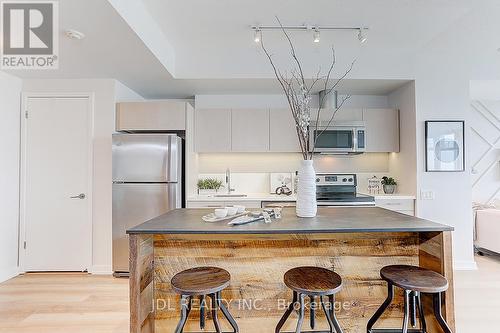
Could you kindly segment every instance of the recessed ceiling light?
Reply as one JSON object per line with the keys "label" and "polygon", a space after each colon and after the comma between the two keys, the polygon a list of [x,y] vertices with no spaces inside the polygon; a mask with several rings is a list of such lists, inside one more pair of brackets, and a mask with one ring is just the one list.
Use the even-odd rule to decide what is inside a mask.
{"label": "recessed ceiling light", "polygon": [[364,28],[360,28],[358,34],[358,39],[360,42],[361,43],[365,43],[367,39],[366,35],[364,33]]}
{"label": "recessed ceiling light", "polygon": [[76,40],[81,40],[85,38],[85,34],[79,31],[71,29],[65,31],[65,34],[68,38]]}
{"label": "recessed ceiling light", "polygon": [[260,42],[262,37],[261,30],[257,28],[258,29],[255,29],[254,37],[254,41],[257,43],[259,43]]}
{"label": "recessed ceiling light", "polygon": [[315,43],[319,43],[320,41],[320,33],[319,29],[316,28],[314,31],[313,36],[313,42]]}

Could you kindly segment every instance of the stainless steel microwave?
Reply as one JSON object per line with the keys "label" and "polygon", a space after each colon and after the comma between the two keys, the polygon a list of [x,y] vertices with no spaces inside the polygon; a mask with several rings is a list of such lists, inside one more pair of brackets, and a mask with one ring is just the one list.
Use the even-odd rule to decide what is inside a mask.
{"label": "stainless steel microwave", "polygon": [[315,146],[315,152],[326,154],[344,154],[363,153],[366,148],[366,131],[364,125],[349,125],[338,125],[330,127],[320,126],[317,127],[313,125],[310,126],[310,133],[309,138],[311,147]]}

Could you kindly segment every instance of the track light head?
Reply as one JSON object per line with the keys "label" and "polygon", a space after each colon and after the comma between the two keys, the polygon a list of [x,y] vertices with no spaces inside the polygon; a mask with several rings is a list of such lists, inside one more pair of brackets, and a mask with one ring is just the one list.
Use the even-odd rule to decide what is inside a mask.
{"label": "track light head", "polygon": [[260,29],[259,28],[255,28],[254,37],[255,44],[256,43],[260,43],[260,42],[262,38],[262,33]]}
{"label": "track light head", "polygon": [[313,42],[315,43],[319,43],[320,41],[320,30],[316,28],[315,27],[313,34]]}
{"label": "track light head", "polygon": [[358,41],[359,39],[360,43],[365,43],[367,39],[366,35],[364,33],[364,28],[359,28],[358,37]]}

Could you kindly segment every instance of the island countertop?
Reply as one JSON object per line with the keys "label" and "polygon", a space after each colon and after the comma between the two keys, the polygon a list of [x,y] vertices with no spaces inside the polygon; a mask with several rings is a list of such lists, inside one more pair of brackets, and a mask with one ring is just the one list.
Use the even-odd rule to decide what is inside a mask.
{"label": "island countertop", "polygon": [[373,232],[435,232],[452,231],[453,227],[410,216],[376,207],[320,207],[315,218],[300,218],[296,216],[294,208],[284,208],[282,219],[275,219],[269,224],[259,221],[244,225],[236,226],[229,226],[226,221],[212,223],[204,222],[202,216],[213,211],[209,209],[179,209],[173,210],[128,230],[126,234],[297,234],[320,233],[350,233]]}

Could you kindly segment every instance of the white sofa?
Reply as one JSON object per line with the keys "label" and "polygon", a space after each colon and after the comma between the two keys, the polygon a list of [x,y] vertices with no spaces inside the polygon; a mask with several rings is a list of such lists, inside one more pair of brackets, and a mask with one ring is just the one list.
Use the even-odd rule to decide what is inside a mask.
{"label": "white sofa", "polygon": [[476,239],[475,244],[479,251],[482,249],[498,253],[500,254],[500,209],[485,209],[481,210],[477,210],[476,215]]}

